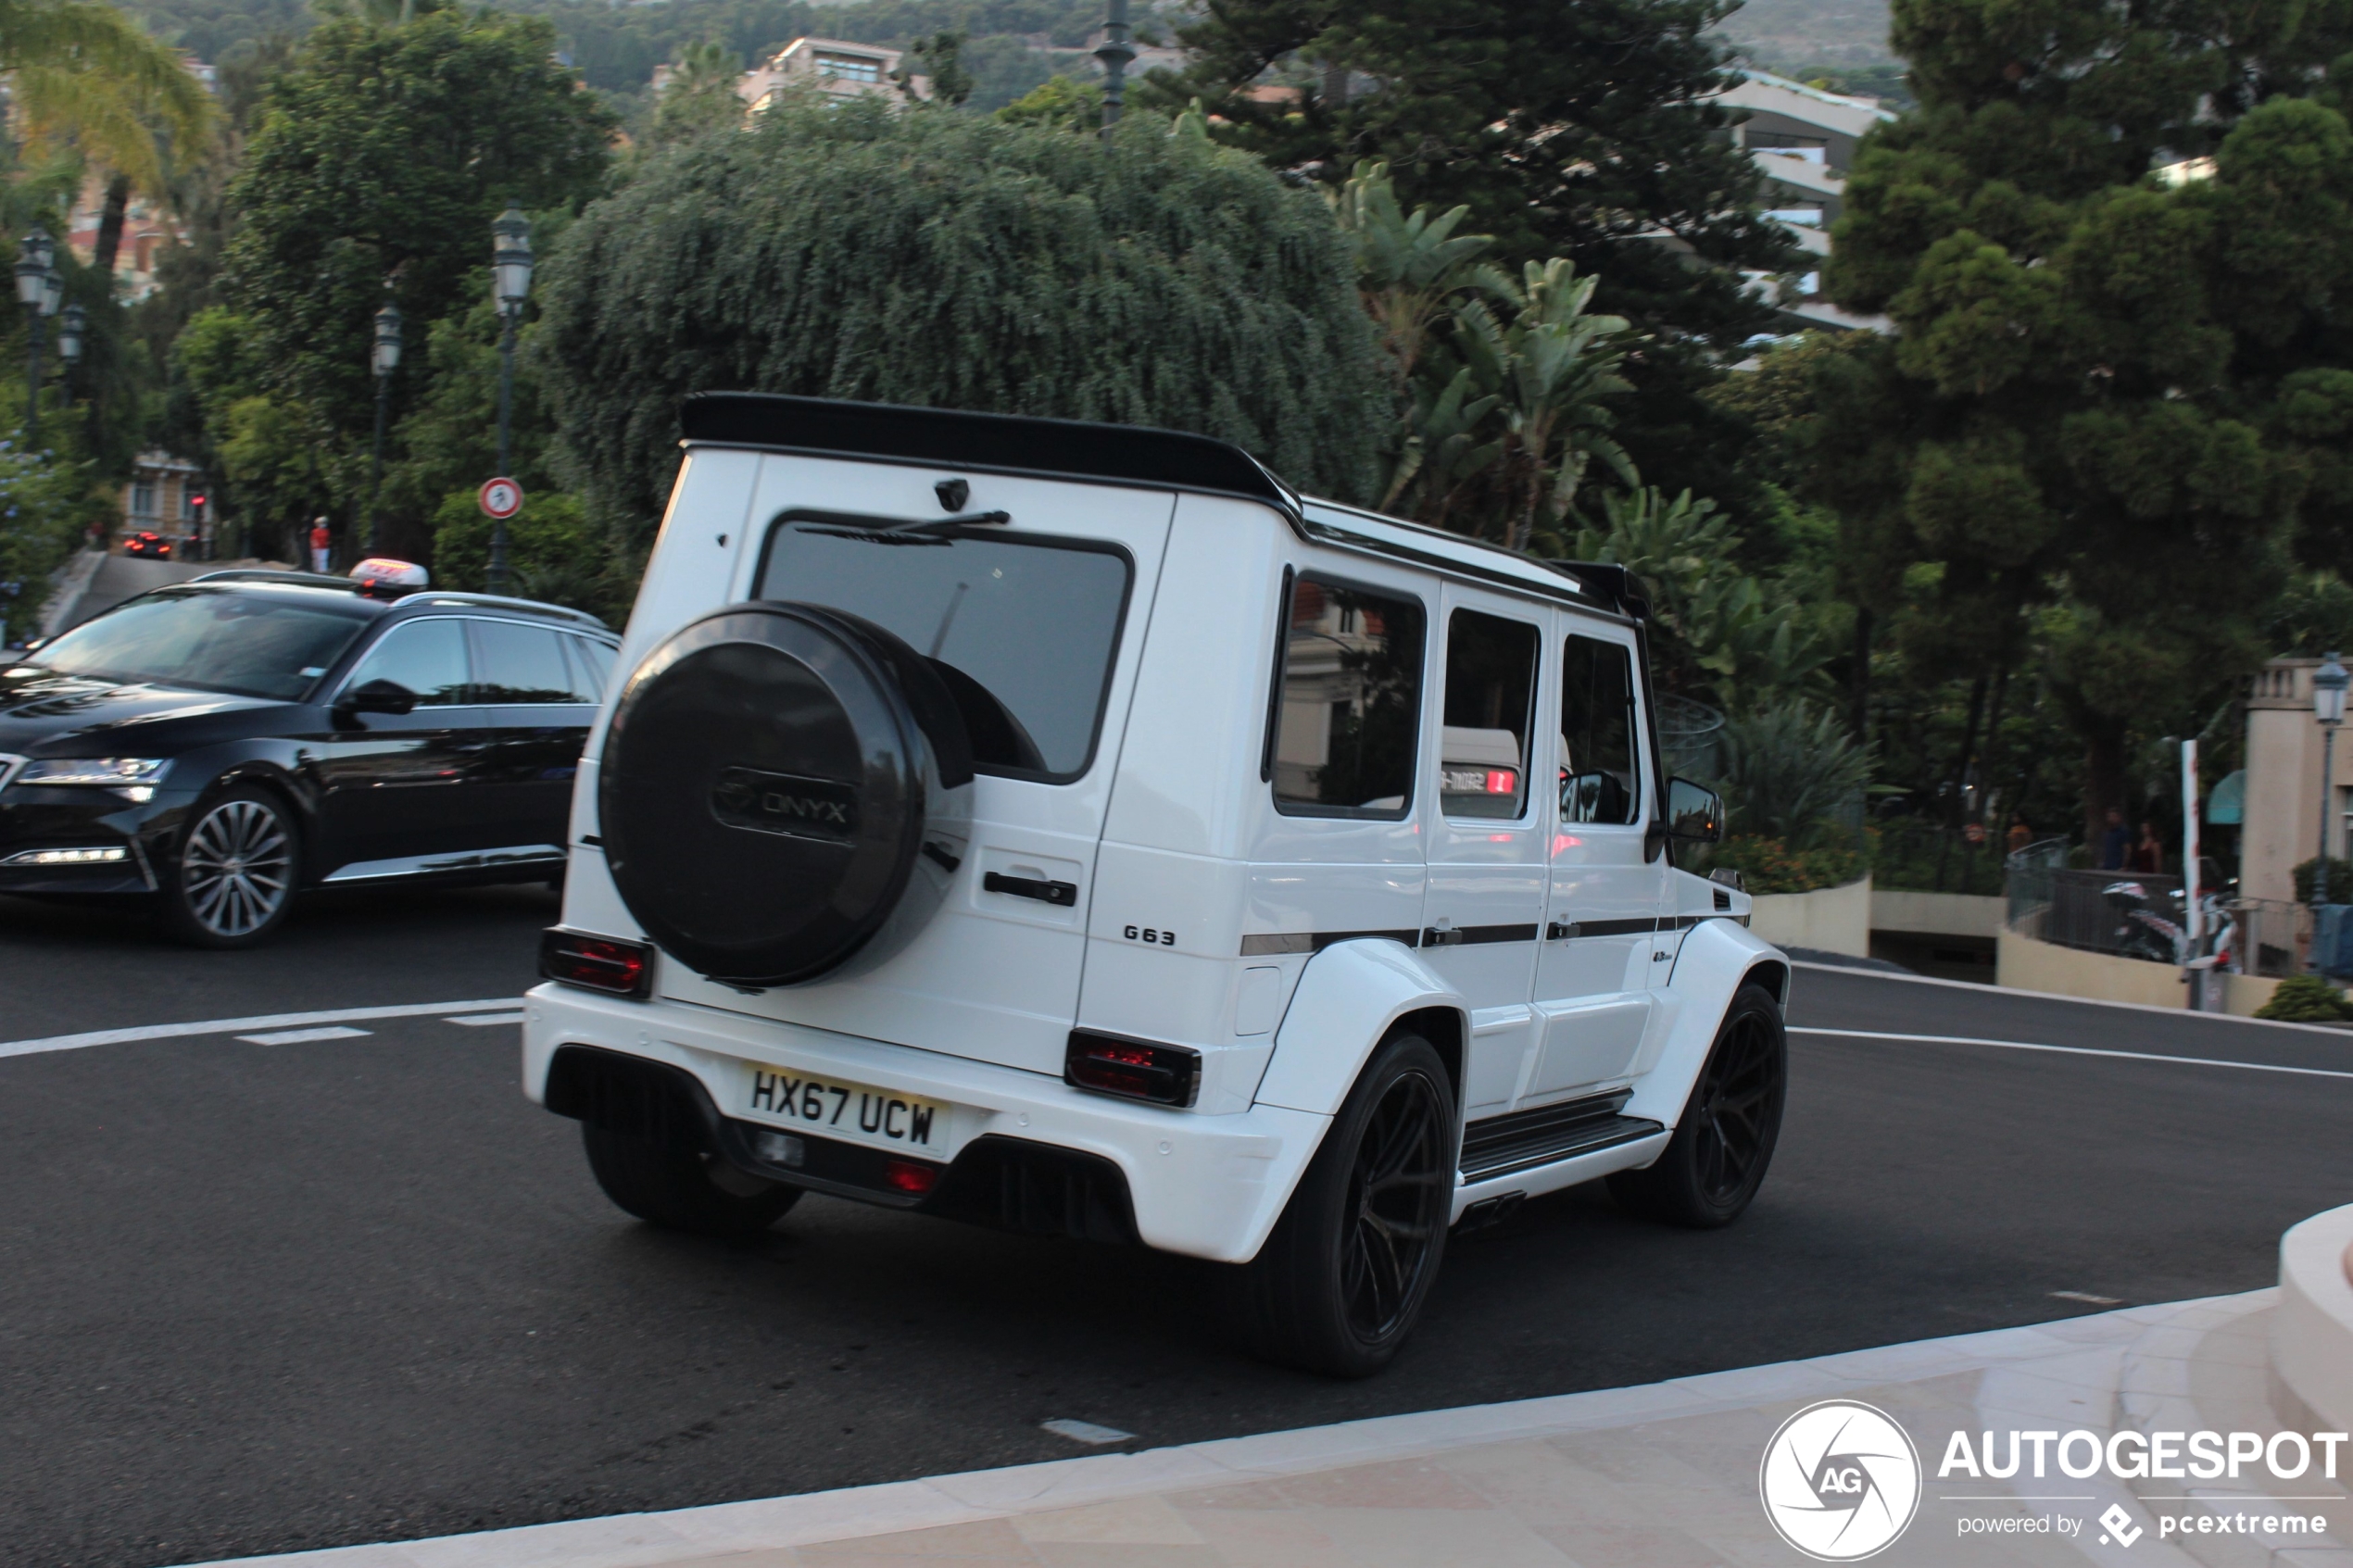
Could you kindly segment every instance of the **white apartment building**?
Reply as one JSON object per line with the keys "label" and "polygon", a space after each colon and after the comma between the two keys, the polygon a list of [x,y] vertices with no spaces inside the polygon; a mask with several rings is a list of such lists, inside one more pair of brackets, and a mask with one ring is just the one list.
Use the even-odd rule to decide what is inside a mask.
{"label": "white apartment building", "polygon": [[[1729,107],[1746,111],[1747,119],[1731,132],[1766,176],[1768,214],[1785,227],[1812,258],[1827,257],[1832,245],[1829,229],[1842,213],[1843,186],[1860,138],[1876,125],[1896,118],[1873,100],[1832,94],[1768,73],[1751,70],[1717,100]],[[1818,269],[1780,285],[1779,304],[1792,330],[1889,330],[1884,317],[1860,317],[1841,310],[1821,296]]]}
{"label": "white apartment building", "polygon": [[901,67],[902,52],[879,46],[801,36],[744,75],[737,90],[753,113],[765,109],[781,89],[802,84],[838,99],[880,94],[895,101],[922,100],[929,97],[929,77],[911,74],[904,88],[894,77]]}

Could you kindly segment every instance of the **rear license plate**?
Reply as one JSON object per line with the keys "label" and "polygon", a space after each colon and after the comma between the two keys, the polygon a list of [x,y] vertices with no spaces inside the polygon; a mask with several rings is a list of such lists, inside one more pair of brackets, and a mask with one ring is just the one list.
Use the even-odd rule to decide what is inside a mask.
{"label": "rear license plate", "polygon": [[879,1146],[927,1152],[944,1151],[949,1139],[949,1108],[941,1103],[857,1084],[751,1065],[746,1110],[761,1118],[786,1121],[817,1135]]}

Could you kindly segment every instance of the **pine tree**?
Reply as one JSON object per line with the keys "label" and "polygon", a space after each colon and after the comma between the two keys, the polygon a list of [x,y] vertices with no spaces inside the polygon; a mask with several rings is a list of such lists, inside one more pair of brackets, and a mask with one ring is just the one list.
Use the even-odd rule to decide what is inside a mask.
{"label": "pine tree", "polygon": [[1995,700],[2030,633],[2084,747],[2086,822],[2121,800],[2129,737],[2178,719],[2261,659],[2261,620],[2292,550],[2333,566],[2353,562],[2353,473],[2343,458],[2353,419],[2353,139],[2337,102],[2353,71],[2353,14],[2290,0],[2174,0],[2156,11],[2060,0],[1895,0],[1894,45],[1912,61],[1921,110],[1871,135],[1857,157],[1825,282],[1841,306],[1894,317],[1895,341],[1822,365],[1840,424],[1816,423],[1814,489],[1903,533],[1903,548],[1937,567],[1937,587],[1906,631],[1907,651],[1928,671],[1977,674],[1964,770],[1991,676]]}

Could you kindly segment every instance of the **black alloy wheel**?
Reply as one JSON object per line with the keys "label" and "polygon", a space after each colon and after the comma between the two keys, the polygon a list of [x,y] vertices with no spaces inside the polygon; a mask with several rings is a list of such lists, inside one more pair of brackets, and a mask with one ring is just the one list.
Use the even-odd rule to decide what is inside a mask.
{"label": "black alloy wheel", "polygon": [[249,947],[266,938],[283,922],[292,906],[299,859],[298,833],[288,808],[271,793],[253,786],[237,786],[201,807],[182,838],[179,852],[160,879],[166,920],[180,939],[216,949]]}
{"label": "black alloy wheel", "polygon": [[1778,1004],[1769,991],[1753,981],[1743,985],[1730,1006],[1668,1147],[1655,1164],[1644,1170],[1622,1172],[1608,1177],[1609,1191],[1627,1209],[1648,1217],[1695,1228],[1713,1228],[1731,1223],[1753,1202],[1776,1148],[1786,1098],[1787,1065],[1785,1032]]}
{"label": "black alloy wheel", "polygon": [[1354,1218],[1341,1271],[1350,1326],[1365,1341],[1378,1341],[1391,1334],[1417,1298],[1446,1223],[1447,1153],[1453,1143],[1440,1090],[1427,1075],[1415,1072],[1392,1081],[1359,1140],[1345,1208]]}
{"label": "black alloy wheel", "polygon": [[1436,1049],[1418,1035],[1400,1032],[1378,1047],[1330,1125],[1278,1222],[1255,1259],[1230,1271],[1227,1310],[1235,1332],[1253,1354],[1280,1364],[1342,1377],[1368,1376],[1392,1360],[1418,1319],[1441,1263],[1454,1185],[1459,1127],[1450,1075]]}

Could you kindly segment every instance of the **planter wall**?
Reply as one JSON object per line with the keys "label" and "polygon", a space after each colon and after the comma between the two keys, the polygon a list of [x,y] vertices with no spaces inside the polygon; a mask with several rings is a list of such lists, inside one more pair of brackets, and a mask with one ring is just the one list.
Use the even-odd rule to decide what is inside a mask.
{"label": "planter wall", "polygon": [[2180,970],[2171,965],[2123,958],[2045,943],[2011,929],[2002,929],[1997,935],[1996,983],[2002,986],[2105,1000],[2178,1008],[2186,1005],[2187,986]]}
{"label": "planter wall", "polygon": [[1754,896],[1750,929],[1780,947],[1805,947],[1859,957],[1868,957],[1872,919],[1872,884],[1869,874],[1855,883],[1800,894]]}
{"label": "planter wall", "polygon": [[1999,896],[1940,893],[1903,889],[1875,888],[1871,897],[1870,926],[1873,930],[1931,935],[1969,936],[1990,941],[1997,936],[2006,915],[2007,900]]}

